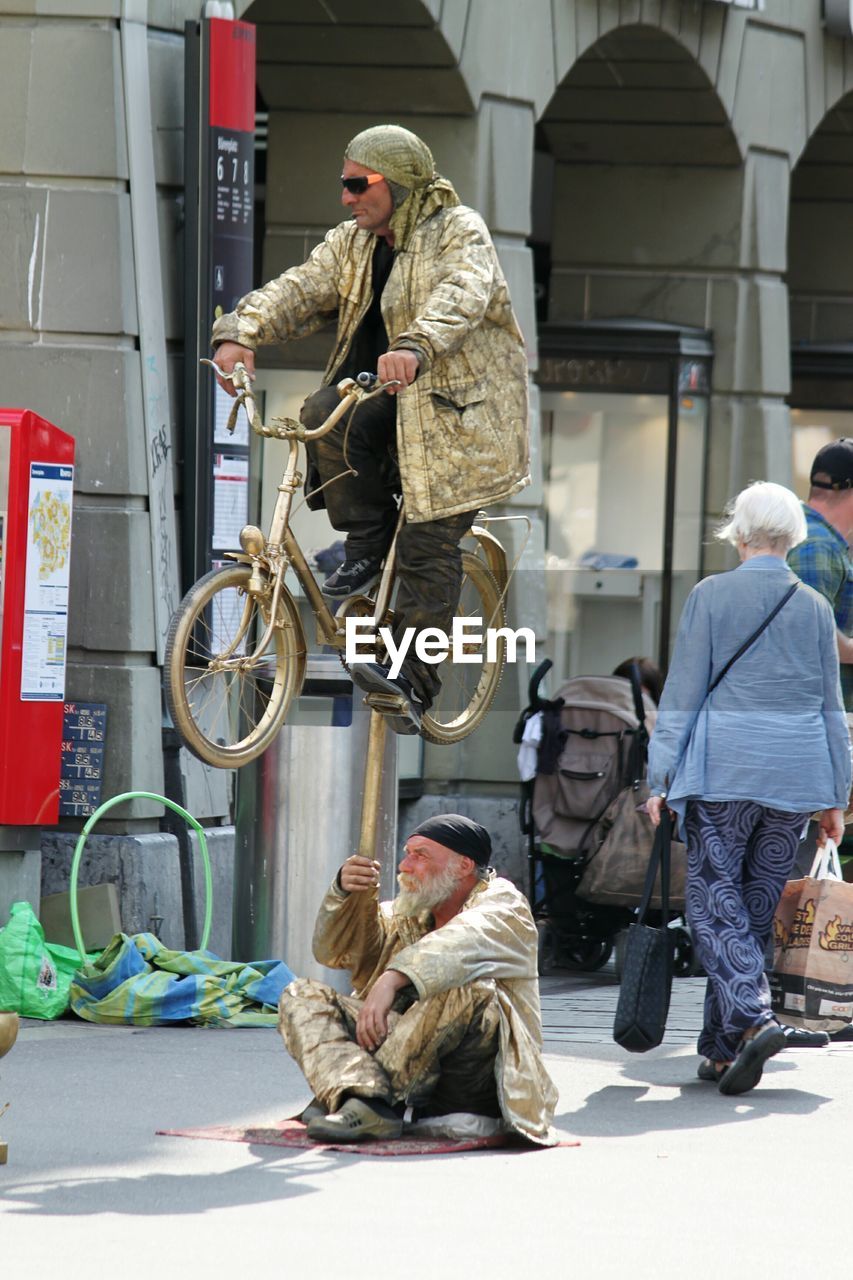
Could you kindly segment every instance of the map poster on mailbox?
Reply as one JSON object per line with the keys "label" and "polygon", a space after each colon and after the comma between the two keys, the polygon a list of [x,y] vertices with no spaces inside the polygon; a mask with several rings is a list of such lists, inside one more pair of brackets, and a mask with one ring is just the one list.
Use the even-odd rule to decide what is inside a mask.
{"label": "map poster on mailbox", "polygon": [[73,475],[73,466],[32,462],[30,466],[22,660],[21,699],[32,701],[64,701]]}

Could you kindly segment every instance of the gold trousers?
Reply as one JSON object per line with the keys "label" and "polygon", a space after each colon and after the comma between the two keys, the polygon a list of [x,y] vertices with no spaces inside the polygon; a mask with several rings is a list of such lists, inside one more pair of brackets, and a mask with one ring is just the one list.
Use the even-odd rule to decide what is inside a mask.
{"label": "gold trousers", "polygon": [[317,1099],[332,1112],[338,1108],[345,1094],[380,1099],[391,1105],[410,1104],[419,1115],[439,1115],[462,1111],[494,1116],[500,1115],[495,1079],[495,1063],[499,1040],[499,1008],[493,984],[483,980],[419,1001],[401,992],[389,1017],[389,1035],[375,1053],[361,1048],[355,1040],[355,1027],[362,1000],[339,994],[324,983],[311,979],[296,979],[284,990],[279,1004],[279,1029],[288,1051],[300,1067]]}

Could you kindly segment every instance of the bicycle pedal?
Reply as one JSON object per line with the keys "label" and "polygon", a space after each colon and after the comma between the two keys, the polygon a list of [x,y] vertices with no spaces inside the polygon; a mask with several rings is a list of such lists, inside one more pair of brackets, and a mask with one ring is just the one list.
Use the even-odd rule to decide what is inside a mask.
{"label": "bicycle pedal", "polygon": [[408,715],[410,708],[409,700],[403,695],[394,695],[386,693],[374,692],[366,695],[364,701],[371,709],[385,715]]}

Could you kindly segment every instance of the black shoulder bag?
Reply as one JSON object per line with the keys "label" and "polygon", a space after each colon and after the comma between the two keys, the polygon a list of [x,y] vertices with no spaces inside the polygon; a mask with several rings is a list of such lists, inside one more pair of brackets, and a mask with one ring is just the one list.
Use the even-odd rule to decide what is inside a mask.
{"label": "black shoulder bag", "polygon": [[[657,828],[645,880],[637,920],[628,927],[620,990],[613,1028],[613,1039],[628,1051],[641,1053],[659,1045],[664,1036],[670,1000],[672,976],[673,933],[667,926],[669,902],[670,854],[673,820],[669,813],[664,813]],[[660,874],[661,926],[655,928],[645,923],[659,868]]]}

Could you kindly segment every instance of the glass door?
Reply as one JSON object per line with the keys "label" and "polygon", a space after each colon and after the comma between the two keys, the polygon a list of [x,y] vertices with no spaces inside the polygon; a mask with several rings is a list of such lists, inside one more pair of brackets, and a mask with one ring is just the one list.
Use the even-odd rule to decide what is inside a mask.
{"label": "glass door", "polygon": [[615,331],[596,329],[597,353],[565,354],[577,331],[562,336],[562,351],[550,356],[548,338],[538,380],[541,387],[548,651],[559,679],[581,674],[608,674],[625,659],[643,655],[665,670],[684,600],[701,575],[705,464],[707,442],[709,346],[686,357],[667,326],[664,337],[672,342],[672,350],[647,353],[648,333],[638,327]]}

